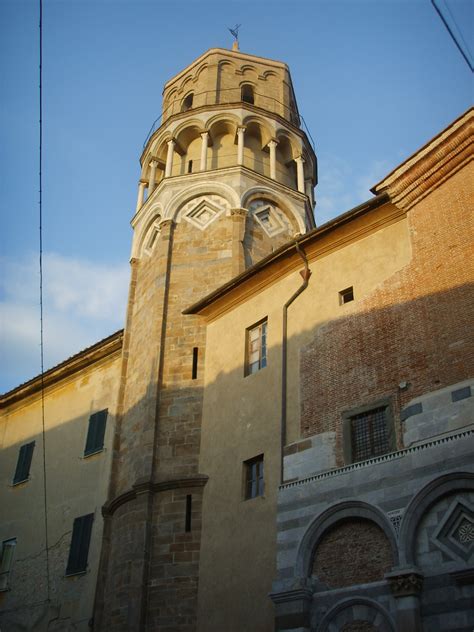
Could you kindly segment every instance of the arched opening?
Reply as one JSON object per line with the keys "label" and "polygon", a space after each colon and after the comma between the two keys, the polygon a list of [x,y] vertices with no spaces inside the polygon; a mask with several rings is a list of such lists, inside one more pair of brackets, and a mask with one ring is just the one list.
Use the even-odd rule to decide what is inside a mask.
{"label": "arched opening", "polygon": [[184,98],[182,103],[181,112],[183,112],[187,111],[191,109],[193,105],[193,100],[194,96],[192,92],[191,92]]}
{"label": "arched opening", "polygon": [[297,175],[296,164],[293,157],[293,149],[289,138],[285,135],[278,136],[277,157],[277,180],[283,184],[293,189],[297,189]]}
{"label": "arched opening", "polygon": [[235,165],[237,161],[237,151],[234,143],[236,130],[236,125],[233,121],[227,120],[219,120],[212,124],[209,131],[212,142],[210,149],[210,168],[213,169],[230,167]]}
{"label": "arched opening", "polygon": [[312,573],[330,589],[341,588],[359,584],[364,584],[383,580],[384,576],[391,568],[393,564],[392,548],[389,541],[382,529],[373,521],[361,518],[352,517],[338,521],[325,532],[319,541],[314,553],[312,567]]}
{"label": "arched opening", "polygon": [[254,104],[255,101],[254,88],[251,84],[245,84],[241,86],[241,101],[252,104]]}

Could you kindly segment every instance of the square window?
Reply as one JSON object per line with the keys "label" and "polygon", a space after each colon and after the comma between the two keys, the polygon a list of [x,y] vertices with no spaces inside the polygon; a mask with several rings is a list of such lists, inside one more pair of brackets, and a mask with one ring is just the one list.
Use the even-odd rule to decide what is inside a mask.
{"label": "square window", "polygon": [[17,464],[13,480],[13,485],[23,482],[28,480],[29,476],[33,453],[35,445],[34,441],[27,444],[22,445],[19,452]]}
{"label": "square window", "polygon": [[103,450],[105,432],[108,410],[106,409],[95,413],[90,416],[89,421],[88,431],[84,453],[84,457]]}
{"label": "square window", "polygon": [[254,373],[267,366],[267,318],[259,323],[246,330],[246,366],[245,375],[249,375]]}
{"label": "square window", "polygon": [[395,444],[393,428],[389,403],[382,403],[379,405],[357,411],[348,412],[344,416],[344,454],[346,463],[352,463],[367,460],[390,452],[395,449]]}
{"label": "square window", "polygon": [[263,496],[264,490],[264,463],[263,454],[244,462],[244,470],[245,484],[244,497],[246,500],[259,496]]}
{"label": "square window", "polygon": [[354,300],[354,295],[353,286],[351,286],[339,292],[339,301],[340,305],[341,305],[345,304]]}
{"label": "square window", "polygon": [[66,570],[66,575],[72,575],[85,572],[87,568],[88,553],[89,549],[94,514],[92,513],[74,519],[68,562]]}
{"label": "square window", "polygon": [[5,591],[9,589],[9,582],[11,570],[12,569],[14,553],[16,545],[16,537],[8,540],[3,541],[0,552],[0,592]]}

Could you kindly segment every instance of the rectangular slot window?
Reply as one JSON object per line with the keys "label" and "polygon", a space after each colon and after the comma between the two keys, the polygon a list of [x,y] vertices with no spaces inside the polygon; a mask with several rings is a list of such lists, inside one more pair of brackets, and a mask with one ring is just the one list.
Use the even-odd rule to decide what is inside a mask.
{"label": "rectangular slot window", "polygon": [[387,406],[381,406],[350,417],[352,460],[354,462],[365,460],[390,452],[391,448],[390,436],[387,420]]}
{"label": "rectangular slot window", "polygon": [[28,480],[29,476],[33,453],[35,445],[34,441],[21,446],[19,453],[17,464],[13,481],[14,485]]}
{"label": "rectangular slot window", "polygon": [[341,305],[345,304],[354,300],[354,293],[352,285],[351,287],[345,289],[339,292],[339,301],[340,305]]}
{"label": "rectangular slot window", "polygon": [[263,496],[264,490],[264,462],[263,455],[259,455],[259,456],[244,462],[245,489],[244,496],[245,499],[250,499],[259,496]]}
{"label": "rectangular slot window", "polygon": [[106,409],[90,415],[88,431],[84,453],[84,457],[103,450],[106,424],[108,410]]}
{"label": "rectangular slot window", "polygon": [[192,501],[192,495],[186,495],[186,503],[185,524],[185,532],[190,532],[191,530],[191,523]]}
{"label": "rectangular slot window", "polygon": [[193,350],[192,374],[192,380],[197,379],[198,365],[198,347],[194,347]]}
{"label": "rectangular slot window", "polygon": [[87,562],[94,514],[92,513],[74,519],[74,522],[68,561],[66,571],[66,575],[72,575],[85,572],[87,568]]}
{"label": "rectangular slot window", "polygon": [[14,552],[16,545],[16,537],[2,542],[0,553],[0,592],[8,590],[10,583],[10,575],[13,563]]}
{"label": "rectangular slot window", "polygon": [[267,318],[261,322],[246,330],[246,368],[245,375],[253,374],[267,366]]}
{"label": "rectangular slot window", "polygon": [[193,160],[189,160],[188,163],[188,173],[192,173],[193,169]]}

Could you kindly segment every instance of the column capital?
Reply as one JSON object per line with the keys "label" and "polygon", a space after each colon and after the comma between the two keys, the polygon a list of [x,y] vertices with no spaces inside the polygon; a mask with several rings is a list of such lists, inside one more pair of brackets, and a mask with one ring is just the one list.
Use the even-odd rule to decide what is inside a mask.
{"label": "column capital", "polygon": [[167,142],[167,145],[168,147],[176,145],[177,140],[173,137],[174,138],[170,138]]}
{"label": "column capital", "polygon": [[244,208],[240,207],[235,207],[237,208],[231,208],[230,211],[231,216],[242,217],[246,217],[248,214],[248,210]]}
{"label": "column capital", "polygon": [[237,133],[244,133],[246,130],[246,126],[242,125],[238,125],[237,128]]}
{"label": "column capital", "polygon": [[418,596],[421,592],[424,578],[420,572],[414,569],[407,569],[405,570],[400,570],[391,572],[386,574],[385,577],[389,582],[392,593],[396,597]]}
{"label": "column capital", "polygon": [[267,145],[268,146],[276,147],[279,143],[279,141],[275,138],[271,138]]}
{"label": "column capital", "polygon": [[139,185],[146,185],[144,186],[148,185],[148,180],[146,179],[141,178],[138,182]]}
{"label": "column capital", "polygon": [[302,154],[300,154],[293,159],[297,162],[305,163],[305,160]]}
{"label": "column capital", "polygon": [[149,166],[155,168],[155,170],[158,165],[158,159],[154,157],[150,159]]}
{"label": "column capital", "polygon": [[199,133],[201,137],[205,136],[209,136],[209,131],[207,130],[203,130],[199,132]]}

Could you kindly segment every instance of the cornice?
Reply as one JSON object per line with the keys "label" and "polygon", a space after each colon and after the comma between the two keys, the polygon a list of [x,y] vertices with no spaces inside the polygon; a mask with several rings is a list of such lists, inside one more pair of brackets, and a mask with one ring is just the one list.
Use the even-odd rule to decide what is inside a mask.
{"label": "cornice", "polygon": [[387,192],[392,202],[407,211],[432,191],[455,172],[472,160],[473,154],[472,150],[474,121],[474,109],[470,109],[462,116],[393,171],[387,177],[372,188],[375,193]]}
{"label": "cornice", "polygon": [[191,477],[176,479],[171,479],[157,482],[153,482],[149,480],[138,480],[130,489],[104,504],[102,508],[102,513],[104,517],[113,515],[119,507],[135,499],[142,494],[154,494],[173,489],[184,489],[204,487],[208,480],[208,475],[197,474]]}
{"label": "cornice", "polygon": [[119,330],[110,336],[85,349],[77,354],[71,357],[40,375],[35,377],[23,384],[0,396],[0,410],[41,391],[54,385],[68,377],[73,375],[114,354],[122,349],[123,337],[123,330]]}
{"label": "cornice", "polygon": [[164,93],[166,89],[181,78],[193,68],[201,63],[208,57],[215,55],[222,55],[245,61],[251,60],[258,63],[279,68],[288,72],[289,74],[289,68],[287,64],[283,62],[245,53],[228,49],[220,48],[210,48],[178,73],[172,77],[164,84],[163,93]]}

